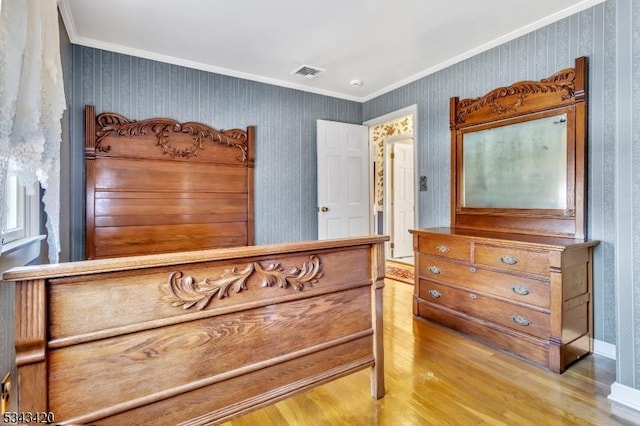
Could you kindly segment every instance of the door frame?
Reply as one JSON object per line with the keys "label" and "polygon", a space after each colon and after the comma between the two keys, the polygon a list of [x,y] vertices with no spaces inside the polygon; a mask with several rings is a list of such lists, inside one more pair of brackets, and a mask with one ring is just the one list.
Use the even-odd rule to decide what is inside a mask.
{"label": "door frame", "polygon": [[[412,105],[368,120],[362,123],[369,127],[370,162],[370,177],[374,174],[372,159],[376,157],[371,136],[371,129],[378,125],[395,120],[404,116],[413,115],[413,125],[414,169],[414,178],[417,180],[414,183],[414,227],[419,228],[419,186],[418,182],[419,148],[418,140],[419,120],[417,104]],[[383,222],[384,232],[388,234],[388,200],[386,180],[385,178],[385,195],[384,208],[385,216]],[[375,207],[371,201],[370,221],[371,219],[370,230],[376,230],[375,218]],[[384,153],[385,159],[384,172],[386,178],[388,171],[387,172],[388,163],[387,159],[388,141],[385,141],[384,148]],[[370,183],[370,200],[374,200],[375,183],[371,180]],[[390,259],[391,252],[389,243],[385,243],[385,254],[387,259]],[[407,135],[403,135],[403,139],[408,139]],[[388,138],[392,142],[394,138]]]}

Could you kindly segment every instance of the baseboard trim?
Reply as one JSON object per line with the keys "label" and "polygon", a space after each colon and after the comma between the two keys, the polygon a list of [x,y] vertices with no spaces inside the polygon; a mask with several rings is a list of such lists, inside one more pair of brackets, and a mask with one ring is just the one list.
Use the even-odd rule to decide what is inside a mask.
{"label": "baseboard trim", "polygon": [[615,402],[631,408],[635,410],[640,411],[640,390],[629,387],[621,384],[615,381],[611,386],[611,392],[608,397],[608,399]]}
{"label": "baseboard trim", "polygon": [[602,341],[594,339],[594,346],[593,350],[594,354],[599,355],[616,361],[616,345]]}

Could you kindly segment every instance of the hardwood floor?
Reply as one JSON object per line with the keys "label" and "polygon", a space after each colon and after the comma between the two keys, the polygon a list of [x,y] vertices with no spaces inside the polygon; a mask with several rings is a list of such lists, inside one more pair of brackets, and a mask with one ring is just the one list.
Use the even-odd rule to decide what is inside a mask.
{"label": "hardwood floor", "polygon": [[486,346],[449,330],[413,317],[411,307],[413,286],[387,279],[385,290],[385,364],[386,396],[376,402],[369,396],[369,370],[348,376],[228,422],[227,426],[265,425],[509,425],[640,425],[640,413],[608,401],[610,385],[615,379],[615,361],[595,355],[589,356],[570,367],[564,374],[558,375]]}

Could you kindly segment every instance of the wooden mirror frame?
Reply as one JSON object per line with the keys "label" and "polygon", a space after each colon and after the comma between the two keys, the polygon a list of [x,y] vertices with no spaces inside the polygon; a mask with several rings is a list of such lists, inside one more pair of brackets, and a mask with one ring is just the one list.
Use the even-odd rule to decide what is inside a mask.
{"label": "wooden mirror frame", "polygon": [[[575,60],[575,68],[566,68],[541,81],[521,81],[506,87],[496,88],[479,98],[459,100],[456,96],[450,99],[451,159],[451,227],[456,228],[585,239],[585,212],[586,118],[587,58],[581,57]],[[484,130],[546,117],[563,113],[567,113],[567,198],[565,210],[476,207],[464,207],[462,201],[463,171],[463,135],[471,131]]]}

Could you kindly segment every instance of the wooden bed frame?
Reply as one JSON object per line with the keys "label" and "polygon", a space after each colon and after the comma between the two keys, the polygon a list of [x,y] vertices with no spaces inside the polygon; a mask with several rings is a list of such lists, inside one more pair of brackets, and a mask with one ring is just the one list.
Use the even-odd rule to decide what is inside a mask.
{"label": "wooden bed frame", "polygon": [[377,399],[384,395],[382,328],[382,289],[384,285],[384,243],[389,237],[372,236],[356,238],[149,255],[17,268],[5,272],[3,280],[16,282],[16,345],[18,372],[17,412],[51,413],[57,424],[208,424],[221,422],[363,368],[372,367],[371,394]]}
{"label": "wooden bed frame", "polygon": [[86,258],[91,259],[250,245],[254,244],[253,225],[253,209],[254,126],[246,129],[218,130],[201,123],[190,122],[180,123],[170,118],[154,118],[135,122],[111,111],[96,115],[94,106],[86,106],[85,111],[86,218]]}
{"label": "wooden bed frame", "polygon": [[86,255],[89,261],[18,268],[5,272],[3,280],[16,282],[16,362],[18,369],[17,412],[39,413],[58,424],[208,424],[221,422],[363,368],[372,367],[371,394],[377,399],[384,395],[382,328],[382,289],[384,285],[384,242],[389,238],[378,236],[262,246],[253,246],[253,129],[221,131],[199,123],[182,123],[166,118],[132,121],[116,113],[95,114],[94,106],[86,106]]}

